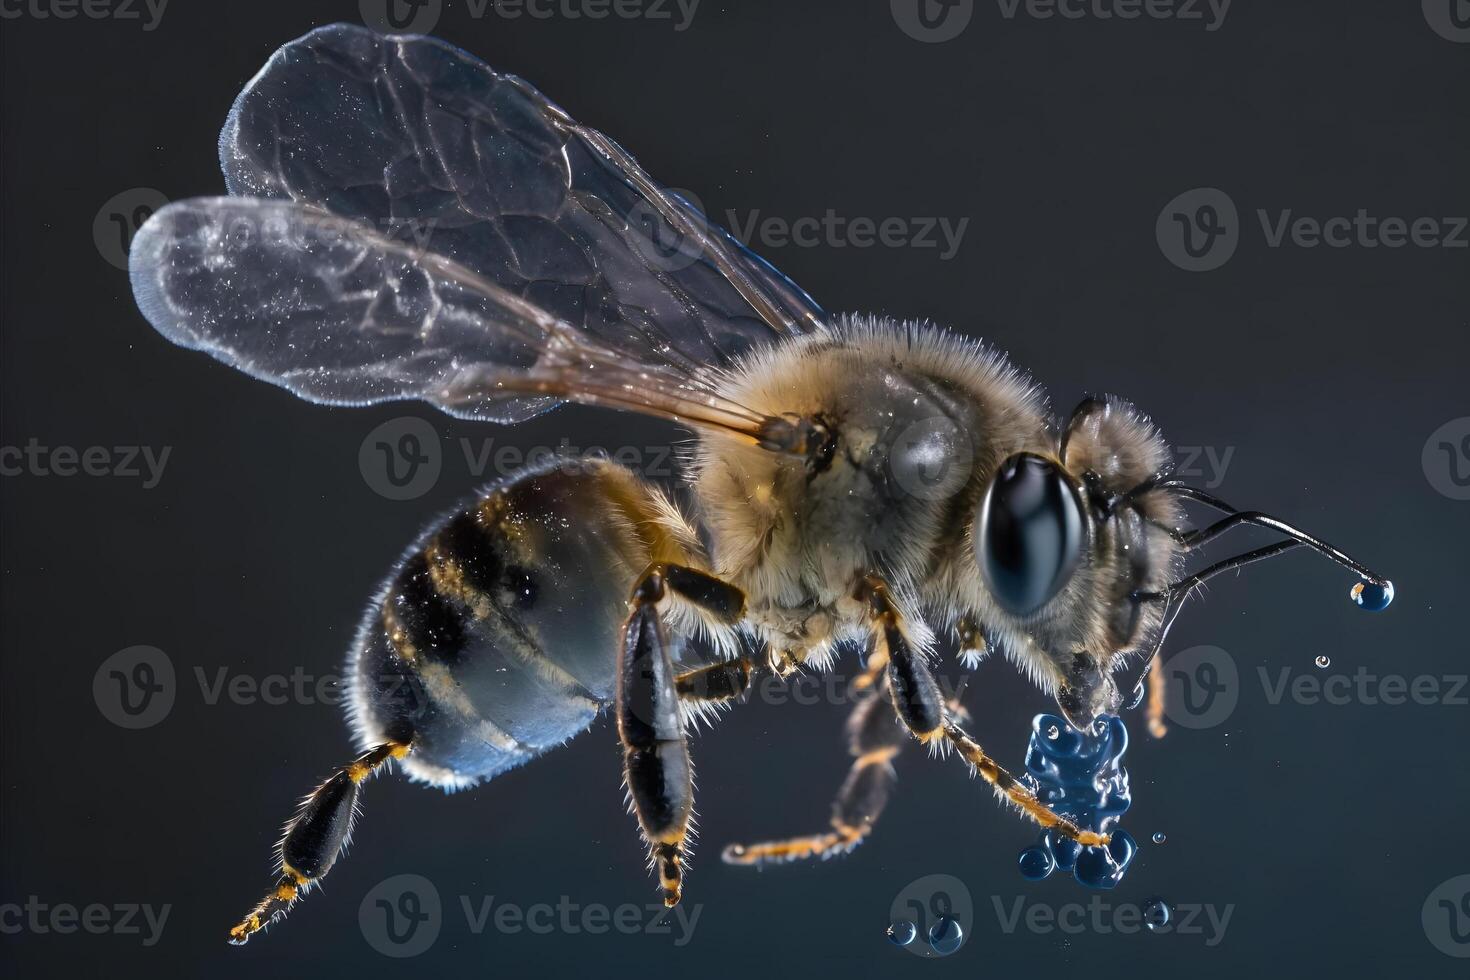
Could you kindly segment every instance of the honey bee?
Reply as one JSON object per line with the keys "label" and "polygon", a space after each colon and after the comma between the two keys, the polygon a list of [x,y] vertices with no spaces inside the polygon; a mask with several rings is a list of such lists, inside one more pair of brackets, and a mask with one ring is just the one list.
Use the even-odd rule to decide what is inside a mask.
{"label": "honey bee", "polygon": [[[695,433],[687,487],[664,488],[602,458],[530,469],[493,484],[411,544],[371,604],[350,651],[350,720],[361,754],[309,794],[279,842],[277,883],[229,934],[237,944],[281,917],[330,870],[353,830],[363,781],[396,759],[412,779],[453,790],[478,785],[567,741],[610,707],[623,750],[625,783],[666,905],[678,903],[684,886],[693,795],[686,727],[697,712],[738,699],[760,672],[826,667],[845,648],[865,655],[848,736],[853,761],[822,833],[726,847],[724,860],[741,865],[845,853],[870,833],[894,786],[894,758],[909,739],[954,752],[1030,819],[1086,846],[1108,841],[1048,808],[972,740],[932,672],[937,637],[952,634],[969,662],[994,647],[1027,673],[1080,729],[1121,703],[1114,672],[1155,656],[1184,597],[1213,574],[1305,545],[1357,572],[1359,604],[1386,606],[1392,584],[1329,545],[1265,514],[1238,511],[1170,476],[1171,451],[1149,418],[1118,397],[1090,397],[1059,422],[1039,389],[998,352],[925,323],[827,314],[804,292],[644,171],[615,141],[573,119],[529,85],[437,40],[340,25],[318,29],[280,49],[236,99],[219,144],[229,196],[183,200],[154,213],[133,242],[129,272],[138,306],[163,336],[315,402],[342,406],[420,398],[457,417],[511,425],[568,400],[672,420]],[[1183,558],[1234,527],[1248,524],[1276,529],[1284,540],[1180,578]],[[1187,500],[1225,511],[1203,529],[1182,528]]]}

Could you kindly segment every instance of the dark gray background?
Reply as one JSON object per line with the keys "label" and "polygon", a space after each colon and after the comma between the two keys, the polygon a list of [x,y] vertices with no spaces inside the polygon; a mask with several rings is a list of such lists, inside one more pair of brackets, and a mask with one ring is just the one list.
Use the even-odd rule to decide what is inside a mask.
{"label": "dark gray background", "polygon": [[[3,445],[172,447],[160,485],[111,477],[5,476],[3,497],[3,783],[0,902],[172,904],[161,942],[147,949],[131,935],[5,934],[0,955],[19,976],[346,976],[395,968],[363,940],[358,903],[384,877],[414,872],[435,882],[446,909],[434,947],[404,966],[441,973],[653,975],[908,971],[1114,975],[1463,975],[1464,965],[1431,946],[1420,909],[1437,884],[1470,871],[1460,834],[1470,797],[1463,756],[1465,705],[1270,704],[1256,670],[1464,676],[1467,504],[1436,492],[1420,459],[1432,431],[1466,414],[1467,249],[1268,246],[1255,214],[1442,217],[1468,214],[1470,46],[1436,35],[1417,3],[1236,2],[1216,32],[1200,21],[1006,18],[990,0],[954,41],[921,44],[898,29],[887,3],[701,3],[687,31],[666,20],[475,19],[453,4],[434,32],[535,84],[628,147],[661,180],[696,191],[714,215],[970,218],[960,253],[946,263],[933,248],[758,247],[830,308],[927,317],[1004,346],[1068,407],[1086,390],[1116,390],[1155,415],[1174,444],[1234,451],[1220,494],[1301,522],[1394,577],[1400,600],[1385,616],[1361,615],[1344,599],[1352,577],[1305,554],[1220,582],[1179,621],[1170,650],[1217,644],[1240,668],[1239,705],[1224,725],[1150,741],[1132,714],[1134,807],[1125,819],[1144,851],[1110,904],[1155,896],[1234,909],[1222,943],[1188,935],[1001,931],[993,902],[1086,903],[1093,895],[1066,877],[1026,884],[1014,857],[1035,835],[951,761],[904,756],[900,793],[872,840],[845,860],[757,872],[720,866],[716,852],[727,840],[819,829],[844,766],[840,706],[748,705],[696,739],[702,838],[686,896],[703,911],[688,946],[661,935],[470,934],[458,901],[645,903],[656,897],[631,820],[623,813],[616,743],[605,720],[566,749],[471,793],[448,797],[391,778],[373,783],[352,853],[283,927],[237,951],[223,934],[267,884],[267,854],[294,800],[350,751],[338,710],[326,704],[208,704],[194,675],[335,672],[369,591],[424,520],[474,487],[456,438],[516,445],[661,445],[682,437],[656,424],[571,408],[513,430],[468,426],[411,405],[352,410],[314,407],[160,340],[134,309],[125,276],[101,258],[91,225],[109,197],[143,186],[176,198],[220,191],[213,141],[233,95],[277,46],[324,22],[359,19],[356,3],[171,3],[153,32],[133,20],[3,20]],[[962,878],[974,898],[975,937],[949,960],[924,962],[887,945],[888,904],[912,880],[937,871]],[[414,501],[383,500],[359,473],[358,448],[373,426],[409,412],[431,420],[444,438],[442,479]],[[1161,254],[1154,222],[1167,201],[1196,186],[1224,189],[1241,213],[1240,247],[1217,271],[1186,273]],[[161,724],[135,732],[109,724],[92,696],[93,675],[110,654],[138,643],[165,650],[179,675],[175,707]],[[1050,706],[1003,661],[990,661],[967,696],[978,738],[1007,765],[1020,766],[1030,717]]]}

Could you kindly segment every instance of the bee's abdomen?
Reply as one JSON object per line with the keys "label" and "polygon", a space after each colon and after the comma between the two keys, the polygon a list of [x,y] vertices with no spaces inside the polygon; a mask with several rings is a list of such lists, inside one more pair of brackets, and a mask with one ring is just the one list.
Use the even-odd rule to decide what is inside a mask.
{"label": "bee's abdomen", "polygon": [[613,696],[617,644],[630,584],[660,546],[645,530],[653,490],[626,471],[605,463],[582,462],[576,466],[529,472],[494,487],[468,507],[429,530],[404,557],[363,626],[356,651],[352,714],[364,743],[387,737],[415,745],[406,768],[416,777],[444,785],[469,785],[519,764],[583,731]]}

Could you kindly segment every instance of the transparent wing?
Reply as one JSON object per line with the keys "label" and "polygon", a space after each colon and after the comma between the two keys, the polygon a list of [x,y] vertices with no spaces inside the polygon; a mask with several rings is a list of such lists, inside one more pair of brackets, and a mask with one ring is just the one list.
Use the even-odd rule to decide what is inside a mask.
{"label": "transparent wing", "polygon": [[280,49],[238,97],[221,136],[220,156],[230,194],[290,200],[342,216],[390,237],[406,237],[639,362],[721,366],[756,345],[821,328],[825,315],[807,295],[681,198],[660,188],[616,142],[576,122],[522,79],[499,73],[454,46],[422,36],[385,36],[346,24],[316,30]]}
{"label": "transparent wing", "polygon": [[223,362],[315,401],[347,405],[419,397],[458,416],[506,422],[524,419],[563,398],[630,409],[741,433],[760,442],[762,418],[720,398],[703,372],[690,372],[678,365],[643,360],[608,345],[452,260],[359,223],[290,201],[223,197],[186,200],[158,210],[136,235],[130,255],[130,273],[138,306],[161,333],[177,344],[205,351]]}

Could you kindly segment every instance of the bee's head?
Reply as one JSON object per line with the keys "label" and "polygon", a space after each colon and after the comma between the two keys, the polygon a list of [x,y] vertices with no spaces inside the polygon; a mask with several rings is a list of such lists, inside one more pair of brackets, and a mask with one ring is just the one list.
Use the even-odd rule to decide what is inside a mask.
{"label": "bee's head", "polygon": [[[1172,455],[1160,433],[1147,418],[1122,399],[1103,397],[1083,401],[1058,437],[1054,453],[1020,452],[1003,459],[990,478],[975,515],[973,546],[997,638],[1056,695],[1061,710],[1080,729],[1119,706],[1119,692],[1110,675],[1130,653],[1156,653],[1184,597],[1211,575],[1306,544],[1359,573],[1364,579],[1350,594],[1361,607],[1383,608],[1392,597],[1392,585],[1329,545],[1265,514],[1237,511],[1217,499],[1169,477]],[[1213,565],[1178,582],[1173,579],[1181,556],[1242,522],[1268,527],[1288,536],[1288,540]],[[1226,512],[1226,519],[1199,530],[1181,529],[1182,503],[1187,498]]]}
{"label": "bee's head", "polygon": [[1111,398],[1087,400],[1074,414],[1051,452],[1020,452],[1003,459],[992,474],[975,516],[973,545],[984,588],[1004,628],[995,630],[1008,650],[1056,693],[1062,712],[1079,728],[1118,706],[1119,695],[1109,674],[1122,652],[1143,648],[1161,625],[1161,612],[1129,600],[1134,593],[1166,585],[1175,560],[1178,544],[1168,531],[1180,517],[1174,499],[1166,493],[1141,493],[1124,508],[1117,501],[1167,468],[1171,453],[1155,427],[1127,403]]}

